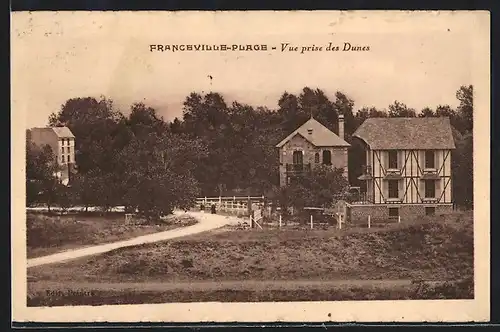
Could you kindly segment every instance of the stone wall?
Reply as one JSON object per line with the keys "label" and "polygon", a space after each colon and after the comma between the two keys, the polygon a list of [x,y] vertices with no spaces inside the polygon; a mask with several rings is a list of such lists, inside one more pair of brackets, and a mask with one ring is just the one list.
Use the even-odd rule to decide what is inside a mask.
{"label": "stone wall", "polygon": [[378,205],[370,204],[364,205],[351,205],[349,209],[348,217],[350,221],[355,223],[367,221],[369,215],[373,221],[389,219],[389,207],[395,207],[399,208],[399,214],[402,220],[410,220],[421,216],[425,216],[425,207],[435,207],[435,215],[440,215],[450,213],[453,211],[452,205],[437,205],[415,204],[400,205],[394,204],[382,204]]}
{"label": "stone wall", "polygon": [[[310,164],[312,168],[316,165],[322,164],[323,160],[323,151],[328,149],[331,153],[331,157],[332,167],[344,169],[344,176],[348,179],[348,156],[347,147],[317,147],[312,144],[301,136],[300,135],[296,135],[287,142],[280,150],[280,186],[286,186],[286,164],[293,164],[293,151],[302,151],[303,155],[303,164]],[[319,153],[319,163],[315,162],[315,153]]]}

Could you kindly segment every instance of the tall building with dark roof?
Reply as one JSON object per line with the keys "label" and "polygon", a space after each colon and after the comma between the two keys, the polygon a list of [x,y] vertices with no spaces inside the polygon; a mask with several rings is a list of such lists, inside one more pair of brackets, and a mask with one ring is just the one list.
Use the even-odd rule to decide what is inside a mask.
{"label": "tall building with dark roof", "polygon": [[68,127],[48,127],[44,128],[31,128],[28,133],[32,142],[41,148],[46,145],[50,146],[57,160],[57,162],[60,167],[60,171],[58,175],[60,178],[63,184],[67,185],[74,170],[75,160],[75,137]]}
{"label": "tall building with dark roof", "polygon": [[344,170],[344,175],[347,179],[348,173],[348,154],[347,150],[350,145],[344,139],[344,120],[343,115],[339,115],[339,136],[312,117],[301,126],[291,133],[275,146],[279,148],[280,160],[280,185],[284,186],[290,183],[299,174],[310,171],[316,165],[327,165],[333,168],[339,168]]}
{"label": "tall building with dark roof", "polygon": [[349,207],[350,219],[365,219],[369,214],[373,219],[402,218],[414,217],[420,215],[440,214],[451,211],[453,207],[451,155],[455,147],[451,123],[447,117],[427,117],[423,118],[369,118],[353,133],[353,138],[360,141],[365,151],[365,161],[362,175],[358,178],[364,182],[362,200]]}

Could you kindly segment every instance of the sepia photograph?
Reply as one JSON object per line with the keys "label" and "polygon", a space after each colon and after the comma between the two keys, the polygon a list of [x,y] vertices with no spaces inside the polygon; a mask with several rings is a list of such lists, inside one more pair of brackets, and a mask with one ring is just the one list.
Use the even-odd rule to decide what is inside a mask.
{"label": "sepia photograph", "polygon": [[14,315],[18,320],[159,321],[244,321],[245,312],[252,321],[269,320],[297,320],[342,321],[412,320],[417,321],[469,321],[489,318],[489,12],[60,12],[50,12],[17,12],[12,14],[11,49],[12,58],[13,206],[12,230]]}

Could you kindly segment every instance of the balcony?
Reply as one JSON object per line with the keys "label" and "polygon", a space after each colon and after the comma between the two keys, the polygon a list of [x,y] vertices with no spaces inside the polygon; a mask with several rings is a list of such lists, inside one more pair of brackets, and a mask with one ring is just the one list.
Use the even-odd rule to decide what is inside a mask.
{"label": "balcony", "polygon": [[311,171],[311,164],[309,163],[307,164],[286,164],[286,172],[289,174],[300,174]]}

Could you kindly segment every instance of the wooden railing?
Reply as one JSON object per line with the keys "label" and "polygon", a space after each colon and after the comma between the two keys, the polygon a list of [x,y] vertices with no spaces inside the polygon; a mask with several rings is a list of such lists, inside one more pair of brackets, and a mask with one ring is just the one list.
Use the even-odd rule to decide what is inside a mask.
{"label": "wooden railing", "polygon": [[309,163],[305,164],[286,164],[286,169],[287,173],[300,173],[307,172],[311,171],[311,164]]}

